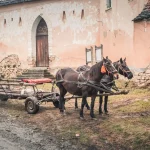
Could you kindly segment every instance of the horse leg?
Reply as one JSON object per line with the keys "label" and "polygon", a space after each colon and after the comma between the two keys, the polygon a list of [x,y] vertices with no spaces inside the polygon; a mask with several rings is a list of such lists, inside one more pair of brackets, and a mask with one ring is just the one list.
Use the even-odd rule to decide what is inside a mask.
{"label": "horse leg", "polygon": [[88,103],[86,98],[86,104],[85,104],[87,108],[87,110],[90,110],[90,105],[89,107]]}
{"label": "horse leg", "polygon": [[108,96],[105,96],[104,107],[105,114],[108,114],[107,105],[108,100]]}
{"label": "horse leg", "polygon": [[94,107],[96,95],[93,95],[91,98],[91,105],[90,116],[93,118],[95,118],[94,111]]}
{"label": "horse leg", "polygon": [[78,105],[77,98],[75,98],[75,109],[78,109]]}
{"label": "horse leg", "polygon": [[64,112],[65,105],[64,107],[65,104],[65,100],[64,97],[67,92],[63,86],[61,86],[59,87],[60,91],[60,99],[59,108],[61,113],[65,113]]}
{"label": "horse leg", "polygon": [[84,117],[83,112],[84,106],[86,103],[86,97],[85,95],[82,99],[81,107],[80,114],[80,118],[83,119]]}
{"label": "horse leg", "polygon": [[[103,112],[102,109],[103,97],[104,96],[100,96],[99,99],[99,114],[100,116]],[[102,94],[104,92],[99,92]]]}

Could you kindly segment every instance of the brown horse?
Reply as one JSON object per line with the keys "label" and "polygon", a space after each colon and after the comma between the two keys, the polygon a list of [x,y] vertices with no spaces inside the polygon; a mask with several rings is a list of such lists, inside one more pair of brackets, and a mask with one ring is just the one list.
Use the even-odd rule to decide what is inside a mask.
{"label": "brown horse", "polygon": [[[124,75],[122,76],[129,78],[127,79],[132,79],[133,75],[131,71],[128,67],[126,62],[126,58],[123,60],[121,57],[120,60],[117,61],[113,63],[113,64],[117,70],[119,74]],[[103,84],[110,89],[111,89],[114,83],[115,82],[111,82],[113,81],[108,75],[104,75],[101,81],[102,85]],[[79,72],[83,72],[90,69],[91,68],[87,65],[84,65],[77,68],[78,73]],[[103,96],[100,96],[99,103],[99,114],[102,114],[103,112],[102,110]],[[104,110],[107,115],[108,112],[107,108],[108,96],[105,96],[104,105]],[[75,100],[75,109],[77,109],[78,108],[77,97]],[[86,105],[86,106],[89,111],[90,108],[88,104],[87,102]],[[100,91],[100,93],[103,93],[103,91]]]}
{"label": "brown horse", "polygon": [[58,71],[56,74],[56,84],[58,87],[60,91],[60,107],[59,105],[60,112],[64,113],[65,98],[64,97],[67,92],[74,95],[82,96],[82,101],[80,113],[80,118],[84,118],[83,111],[84,107],[87,102],[86,98],[89,96],[91,96],[91,105],[90,116],[93,118],[95,118],[94,111],[94,106],[95,100],[97,93],[97,89],[93,88],[93,87],[86,84],[86,83],[90,83],[91,85],[94,83],[99,83],[103,76],[106,74],[110,76],[110,78],[118,78],[117,70],[115,68],[110,60],[106,57],[100,62],[94,65],[89,69],[91,70],[86,71],[81,74],[80,74],[76,71],[70,68],[66,68],[58,70]]}

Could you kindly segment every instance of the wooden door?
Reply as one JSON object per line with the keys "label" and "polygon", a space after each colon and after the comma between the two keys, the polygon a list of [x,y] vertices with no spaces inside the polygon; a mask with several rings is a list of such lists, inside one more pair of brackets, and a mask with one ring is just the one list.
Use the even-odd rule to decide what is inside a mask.
{"label": "wooden door", "polygon": [[39,67],[48,67],[49,65],[49,60],[48,45],[48,29],[46,24],[44,20],[45,19],[41,19],[41,20],[37,28],[36,37],[36,66]]}

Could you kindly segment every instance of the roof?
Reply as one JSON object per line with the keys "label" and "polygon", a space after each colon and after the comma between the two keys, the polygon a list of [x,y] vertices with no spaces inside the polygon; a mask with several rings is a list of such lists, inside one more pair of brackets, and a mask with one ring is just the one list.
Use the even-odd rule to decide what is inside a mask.
{"label": "roof", "polygon": [[0,0],[0,6],[4,6],[9,5],[21,3],[35,1],[33,0]]}
{"label": "roof", "polygon": [[141,13],[135,18],[131,21],[134,21],[136,22],[146,20],[150,20],[150,0],[148,0],[148,1]]}

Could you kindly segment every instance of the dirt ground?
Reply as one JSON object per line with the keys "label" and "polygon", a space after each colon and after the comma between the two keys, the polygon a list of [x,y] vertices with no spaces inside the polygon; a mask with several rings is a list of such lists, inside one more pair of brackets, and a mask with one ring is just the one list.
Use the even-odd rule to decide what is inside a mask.
{"label": "dirt ground", "polygon": [[[9,100],[6,102],[0,102],[0,150],[54,150],[52,149],[59,150],[72,150],[76,149],[89,150],[128,150],[132,149],[141,150],[150,150],[150,88],[137,88],[133,85],[131,85],[127,88],[131,91],[126,95],[114,96],[110,96],[108,105],[109,115],[104,114],[99,116],[98,111],[98,107],[99,105],[98,98],[96,99],[95,108],[96,120],[92,120],[89,115],[89,110],[84,109],[85,119],[80,121],[79,116],[79,110],[74,110],[74,100],[71,100],[66,103],[66,116],[62,116],[57,108],[54,107],[52,103],[44,103],[40,106],[40,110],[37,114],[33,115],[29,115],[24,109],[24,100]],[[49,89],[50,88],[47,84],[43,89]],[[78,100],[80,107],[81,100]],[[90,104],[90,99],[88,99],[88,100]]]}

